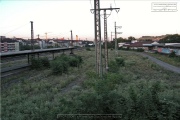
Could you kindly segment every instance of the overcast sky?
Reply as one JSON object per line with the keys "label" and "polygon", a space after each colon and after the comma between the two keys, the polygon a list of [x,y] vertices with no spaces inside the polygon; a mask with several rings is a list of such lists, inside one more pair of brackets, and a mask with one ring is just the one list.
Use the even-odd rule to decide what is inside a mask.
{"label": "overcast sky", "polygon": [[[94,6],[94,0],[46,0],[39,0],[35,1],[31,0],[0,0],[0,36],[13,37],[21,37],[26,39],[31,38],[31,26],[30,21],[34,21],[34,38],[37,38],[37,34],[40,34],[40,38],[45,38],[45,33],[48,32],[48,38],[60,38],[64,37],[65,39],[70,38],[70,30],[74,31],[73,32],[73,36],[74,40],[77,34],[81,40],[86,40],[84,39],[93,40],[94,38],[94,15],[90,11]],[[111,13],[107,20],[108,34],[110,40],[111,32],[114,32],[114,22],[116,21],[117,26],[122,26],[122,29],[117,29],[118,32],[124,32],[117,37],[124,37],[133,36],[136,38],[143,36],[155,36],[167,34],[173,34],[177,33],[180,34],[180,1],[176,0],[158,0],[154,1],[150,0],[143,1],[129,0],[100,0],[100,8],[106,8],[110,7],[110,3],[114,7],[120,8],[119,14],[115,11],[107,11],[108,14]],[[151,12],[151,6],[152,2],[177,2],[177,12]],[[103,31],[104,20],[105,19],[101,18],[102,38],[104,38],[104,29]],[[103,11],[100,13],[103,14]]]}

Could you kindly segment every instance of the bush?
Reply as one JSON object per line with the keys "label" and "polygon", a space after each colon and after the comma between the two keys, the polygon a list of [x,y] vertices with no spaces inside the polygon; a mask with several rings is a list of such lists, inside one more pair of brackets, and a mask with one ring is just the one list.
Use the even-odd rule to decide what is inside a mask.
{"label": "bush", "polygon": [[124,59],[122,57],[119,57],[115,58],[115,59],[118,66],[124,66],[125,64]]}
{"label": "bush", "polygon": [[68,57],[68,60],[67,60],[70,66],[73,67],[79,67],[80,65],[83,61],[82,57],[80,56],[72,56]]}
{"label": "bush", "polygon": [[[120,84],[123,78],[121,75],[108,73],[104,79],[103,80],[101,79],[96,78],[96,80],[92,82],[94,84],[87,84],[94,90],[90,91],[82,91],[82,94],[77,94],[77,96],[70,96],[70,98],[61,98],[60,102],[64,107],[65,108],[61,109],[61,113],[70,113],[77,114],[75,113],[88,114],[86,113],[91,114],[117,114],[119,113],[115,110],[118,108],[125,108],[125,98],[121,95],[115,91],[117,84]],[[122,110],[121,111],[122,113],[126,113]],[[109,119],[104,118],[105,120]],[[91,80],[89,82],[93,80],[91,78]],[[92,73],[93,72],[89,73],[92,74]],[[91,119],[86,119],[89,120]]]}
{"label": "bush", "polygon": [[140,48],[139,48],[135,51],[140,52],[144,52],[144,49]]}
{"label": "bush", "polygon": [[83,63],[83,60],[81,56],[75,56],[77,60],[78,58],[78,60],[80,64]]}
{"label": "bush", "polygon": [[176,57],[175,51],[172,51],[169,55],[169,57]]}
{"label": "bush", "polygon": [[58,60],[69,61],[69,56],[65,55],[67,54],[62,54],[62,55],[55,57],[54,61],[55,60]]}
{"label": "bush", "polygon": [[42,69],[43,65],[40,59],[38,59],[32,58],[31,61],[31,69],[36,69],[37,70]]}
{"label": "bush", "polygon": [[40,59],[34,58],[32,58],[31,61],[31,68],[34,69],[41,70],[39,69],[48,68],[50,67],[50,63],[47,57],[43,57],[45,58],[38,58]]}
{"label": "bush", "polygon": [[91,51],[91,50],[88,46],[86,49],[87,51]]}
{"label": "bush", "polygon": [[79,60],[77,58],[73,57],[69,57],[69,61],[68,61],[70,66],[73,67],[78,67],[79,65]]}
{"label": "bush", "polygon": [[176,57],[175,60],[176,61],[180,63],[180,56],[178,57]]}
{"label": "bush", "polygon": [[83,61],[81,56],[68,56],[64,54],[61,54],[63,55],[57,57],[53,60],[51,64],[52,72],[54,74],[59,74],[66,73],[68,72],[68,68],[71,67],[79,67],[79,66]]}
{"label": "bush", "polygon": [[67,73],[68,71],[69,66],[68,62],[61,60],[55,60],[51,62],[51,66],[52,72],[53,74],[58,75],[58,74],[61,75],[63,73]]}
{"label": "bush", "polygon": [[43,57],[45,58],[41,58],[41,60],[43,67],[49,68],[50,67],[50,63],[47,57]]}
{"label": "bush", "polygon": [[119,67],[116,61],[110,61],[108,65],[109,65],[109,67],[108,71],[114,73],[118,72],[119,68]]}

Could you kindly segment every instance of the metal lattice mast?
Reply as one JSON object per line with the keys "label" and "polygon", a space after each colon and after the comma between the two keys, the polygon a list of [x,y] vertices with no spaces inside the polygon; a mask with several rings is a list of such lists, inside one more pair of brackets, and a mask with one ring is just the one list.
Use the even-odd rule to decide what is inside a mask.
{"label": "metal lattice mast", "polygon": [[104,34],[105,48],[105,66],[106,72],[108,69],[108,55],[107,42],[107,21],[106,10],[104,10]]}
{"label": "metal lattice mast", "polygon": [[[120,8],[106,8],[100,9],[100,4],[99,0],[94,0],[94,9],[91,9],[91,12],[92,10],[94,14],[95,28],[95,47],[96,63],[96,69],[97,73],[101,76],[99,77],[102,77],[103,68],[102,61],[102,56],[101,41],[101,30],[100,15],[100,11],[102,10],[107,11],[105,10],[110,10],[112,11],[113,9],[117,10],[118,13]],[[108,53],[107,48],[107,16],[103,17],[105,18],[105,34],[104,38],[106,42],[105,44],[106,44],[105,54],[106,58],[105,56],[106,61],[105,59],[106,63],[105,61],[106,65],[106,70],[108,67],[108,55],[107,51]],[[106,15],[106,12],[105,13]]]}
{"label": "metal lattice mast", "polygon": [[122,28],[122,26],[116,26],[116,21],[115,24],[115,54],[116,58],[118,55],[118,51],[117,47],[118,49],[117,40],[117,34],[122,34],[122,32],[117,32],[117,28]]}
{"label": "metal lattice mast", "polygon": [[118,54],[117,49],[117,39],[116,26],[116,21],[115,24],[115,55],[117,58],[117,52]]}
{"label": "metal lattice mast", "polygon": [[94,9],[90,9],[94,11],[93,13],[94,13],[95,30],[95,48],[96,64],[96,71],[99,75],[101,78],[102,74],[102,60],[101,51],[102,53],[101,46],[101,29],[100,14],[100,9],[99,11],[100,7],[100,3],[99,0],[94,0]]}

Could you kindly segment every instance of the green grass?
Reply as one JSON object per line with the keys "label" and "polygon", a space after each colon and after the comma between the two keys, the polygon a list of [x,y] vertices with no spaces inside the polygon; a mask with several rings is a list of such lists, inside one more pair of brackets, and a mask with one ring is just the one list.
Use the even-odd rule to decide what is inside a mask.
{"label": "green grass", "polygon": [[[67,113],[71,113],[78,114],[82,113],[87,114],[91,113],[100,114],[109,113],[113,111],[115,114],[120,113],[124,114],[123,119],[138,119],[146,120],[146,112],[150,118],[155,113],[147,110],[155,111],[157,109],[153,108],[155,99],[153,96],[151,101],[151,95],[158,96],[158,101],[163,109],[158,111],[159,118],[170,119],[171,114],[176,114],[171,112],[166,116],[161,113],[167,114],[165,110],[167,107],[163,105],[167,103],[169,104],[168,110],[176,111],[173,109],[179,109],[172,106],[180,106],[180,75],[166,70],[155,64],[149,60],[141,56],[136,55],[132,53],[122,52],[124,51],[119,52],[120,57],[124,59],[124,66],[120,66],[116,73],[111,73],[104,75],[104,79],[102,81],[95,73],[95,50],[89,51],[84,50],[82,51],[75,51],[75,54],[82,56],[83,60],[83,64],[78,68],[70,68],[68,74],[57,75],[53,75],[50,69],[38,70],[32,70],[24,73],[15,78],[19,80],[19,82],[10,84],[9,86],[1,91],[1,106],[2,104],[1,115],[3,120],[9,119],[18,120],[30,119],[47,120],[51,120],[56,119],[58,114]],[[67,92],[63,93],[60,91],[74,81],[83,81],[74,85],[72,89],[68,88]],[[115,60],[114,50],[109,52],[109,61]],[[8,77],[8,81],[12,80]],[[154,89],[156,93],[152,93]],[[136,104],[136,108],[132,107]],[[137,109],[137,112],[132,111]],[[122,108],[122,112],[120,108]]]}
{"label": "green grass", "polygon": [[175,66],[178,67],[180,67],[180,56],[178,57],[170,57],[167,55],[159,54],[151,53],[147,53],[150,55],[160,60]]}

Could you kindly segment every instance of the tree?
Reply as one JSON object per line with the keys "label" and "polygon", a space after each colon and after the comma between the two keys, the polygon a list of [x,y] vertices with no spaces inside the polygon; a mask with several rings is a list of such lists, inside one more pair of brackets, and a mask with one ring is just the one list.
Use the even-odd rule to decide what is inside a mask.
{"label": "tree", "polygon": [[132,40],[130,41],[135,40],[137,40],[134,38],[136,37],[130,36],[129,35],[128,40]]}
{"label": "tree", "polygon": [[159,42],[160,43],[180,43],[180,35],[176,34],[172,35],[169,35],[164,38],[160,39]]}

